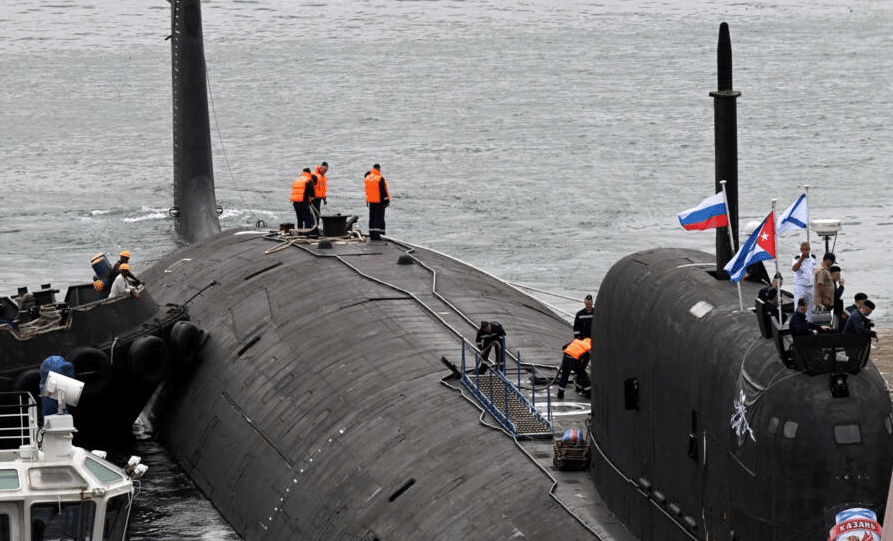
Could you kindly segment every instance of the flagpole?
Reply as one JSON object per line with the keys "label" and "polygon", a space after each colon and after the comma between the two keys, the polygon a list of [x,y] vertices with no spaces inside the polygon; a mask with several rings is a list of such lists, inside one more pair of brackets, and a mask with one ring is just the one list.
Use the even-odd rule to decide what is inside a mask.
{"label": "flagpole", "polygon": [[804,201],[807,205],[806,226],[806,242],[810,244],[809,231],[809,214],[808,193],[809,185],[804,185],[805,197]]}
{"label": "flagpole", "polygon": [[[776,205],[777,199],[772,198],[771,203],[773,218],[773,230],[775,234],[773,239],[774,243],[773,247],[776,255],[775,260],[776,275],[780,273],[779,262],[777,247],[777,230],[775,221],[776,213],[775,215]],[[770,285],[774,279],[774,275],[770,280]]]}
{"label": "flagpole", "polygon": [[[726,189],[726,180],[720,180],[724,201],[726,207],[726,211],[728,226],[727,225],[730,241],[730,245],[734,251],[735,249],[735,244],[731,224],[731,218],[729,214],[729,207]],[[738,292],[740,313],[744,311],[743,304],[743,300],[740,282],[740,280],[736,282]]]}

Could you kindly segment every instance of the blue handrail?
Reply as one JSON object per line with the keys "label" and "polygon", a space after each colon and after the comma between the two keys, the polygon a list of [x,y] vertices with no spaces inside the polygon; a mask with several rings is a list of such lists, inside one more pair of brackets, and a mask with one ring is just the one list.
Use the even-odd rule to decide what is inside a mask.
{"label": "blue handrail", "polygon": [[516,358],[516,367],[518,374],[518,381],[517,386],[507,378],[506,370],[504,341],[501,345],[501,368],[493,371],[496,378],[501,381],[501,386],[505,389],[504,398],[504,409],[497,406],[494,401],[494,376],[487,378],[486,389],[481,388],[480,372],[479,368],[483,361],[475,349],[474,378],[469,378],[466,368],[466,342],[462,340],[461,366],[462,382],[504,429],[516,438],[519,434],[517,427],[509,417],[509,393],[516,397],[521,404],[544,426],[547,431],[543,433],[551,437],[552,427],[551,399],[547,398],[547,414],[545,418],[535,407],[535,368],[531,366],[532,376],[532,401],[521,389],[521,374],[520,351]]}

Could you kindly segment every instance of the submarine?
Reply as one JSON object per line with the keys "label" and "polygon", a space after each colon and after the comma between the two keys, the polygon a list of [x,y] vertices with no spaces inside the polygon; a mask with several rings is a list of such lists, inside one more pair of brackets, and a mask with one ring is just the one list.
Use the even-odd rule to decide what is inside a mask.
{"label": "submarine", "polygon": [[600,284],[593,324],[593,386],[590,475],[611,510],[641,540],[735,539],[786,540],[824,539],[835,525],[835,515],[852,508],[869,509],[880,517],[885,509],[893,452],[893,413],[887,383],[870,360],[868,337],[837,333],[793,337],[773,319],[764,318],[756,292],[769,281],[761,261],[750,273],[763,279],[741,282],[740,294],[723,269],[735,252],[727,228],[737,234],[737,171],[734,103],[739,94],[732,87],[729,27],[722,23],[718,48],[718,91],[714,92],[717,148],[716,191],[721,191],[720,180],[729,180],[730,225],[717,229],[716,255],[688,249],[657,248],[632,254],[615,263]]}
{"label": "submarine", "polygon": [[[315,239],[293,234],[291,228],[245,227],[220,231],[214,193],[205,90],[200,1],[176,0],[171,3],[174,126],[174,221],[185,244],[139,274],[158,303],[181,302],[206,338],[190,366],[175,366],[148,413],[156,437],[236,532],[247,541],[301,539],[331,540],[548,538],[599,539],[597,532],[618,529],[618,540],[633,540],[609,515],[604,523],[587,517],[605,509],[578,505],[583,472],[567,472],[574,477],[559,493],[551,467],[553,439],[528,441],[508,436],[454,376],[462,365],[463,345],[471,343],[482,320],[501,322],[507,332],[505,349],[546,373],[560,361],[563,346],[573,338],[572,326],[539,301],[491,275],[445,255],[388,237],[373,242],[350,228],[350,220],[322,220],[323,237]],[[589,401],[575,404],[579,420],[588,417]],[[587,481],[581,492],[595,492]],[[549,401],[542,388],[538,400]]]}
{"label": "submarine", "polygon": [[[554,370],[572,327],[542,303],[497,278],[443,254],[388,237],[374,242],[348,229],[317,240],[263,226],[220,231],[214,194],[205,96],[200,1],[171,2],[174,97],[174,217],[177,231],[187,243],[140,274],[158,301],[182,303],[207,336],[193,363],[172,375],[159,394],[151,412],[156,437],[240,536],[249,541],[293,539],[592,539],[626,541],[653,539],[803,539],[827,532],[826,514],[854,505],[881,509],[890,470],[878,457],[889,456],[891,415],[885,386],[870,362],[831,373],[813,374],[799,357],[783,357],[775,339],[762,336],[753,313],[737,311],[734,285],[706,268],[714,257],[698,251],[658,249],[624,258],[602,281],[595,310],[592,400],[583,403],[590,471],[565,474],[549,467],[553,442],[537,443],[509,436],[456,382],[458,360],[482,320],[501,322],[507,332],[506,349],[522,353],[527,367]],[[848,397],[829,396],[830,376],[845,377]],[[753,430],[737,433],[729,420],[737,412],[737,426]],[[819,425],[831,431],[824,440],[817,432]],[[834,441],[839,425],[845,444]],[[865,411],[879,411],[867,423]]]}

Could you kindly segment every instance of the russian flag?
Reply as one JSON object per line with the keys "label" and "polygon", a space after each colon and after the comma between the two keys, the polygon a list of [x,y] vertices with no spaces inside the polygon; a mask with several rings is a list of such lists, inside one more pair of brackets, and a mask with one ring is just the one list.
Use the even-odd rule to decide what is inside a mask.
{"label": "russian flag", "polygon": [[759,228],[754,231],[732,259],[726,265],[724,269],[730,276],[730,280],[737,282],[742,279],[749,266],[760,261],[774,259],[776,255],[775,250],[775,230],[774,213],[770,212],[768,216],[764,219]]}
{"label": "russian flag", "polygon": [[701,202],[698,206],[684,211],[678,215],[679,220],[684,229],[689,230],[704,230],[712,228],[724,227],[728,225],[728,215],[723,193],[719,192]]}

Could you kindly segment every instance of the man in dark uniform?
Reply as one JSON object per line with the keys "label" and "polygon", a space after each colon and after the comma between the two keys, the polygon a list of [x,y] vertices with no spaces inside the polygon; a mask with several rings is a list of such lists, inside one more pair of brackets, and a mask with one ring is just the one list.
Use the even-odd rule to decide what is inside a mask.
{"label": "man in dark uniform", "polygon": [[852,312],[847,320],[843,333],[853,333],[866,335],[872,337],[877,341],[877,333],[870,328],[874,325],[868,317],[876,306],[871,300],[867,299],[863,301],[862,305],[859,309]]}
{"label": "man in dark uniform", "polygon": [[593,317],[593,300],[591,294],[587,294],[584,299],[584,308],[577,312],[574,320],[573,329],[574,338],[582,339],[585,338],[591,338],[592,332],[591,333]]}
{"label": "man in dark uniform", "polygon": [[[489,354],[494,345],[500,349],[504,346],[504,342],[505,332],[502,326],[497,322],[482,321],[476,336],[476,343],[483,361],[489,361]],[[482,374],[486,372],[488,365],[482,362],[478,373]],[[499,366],[500,360],[503,352],[498,350],[496,360],[497,366]]]}
{"label": "man in dark uniform", "polygon": [[804,335],[817,334],[821,331],[831,331],[830,327],[817,324],[807,320],[807,301],[805,297],[801,297],[798,301],[796,310],[791,318],[789,326],[792,335]]}
{"label": "man in dark uniform", "polygon": [[[574,320],[573,329],[575,339],[591,338],[592,334],[593,310],[593,300],[591,294],[587,294],[584,299],[584,308],[577,312]],[[576,376],[574,382],[577,392],[582,393],[585,386]],[[582,367],[584,370],[587,368],[590,356],[586,355],[582,362]]]}

